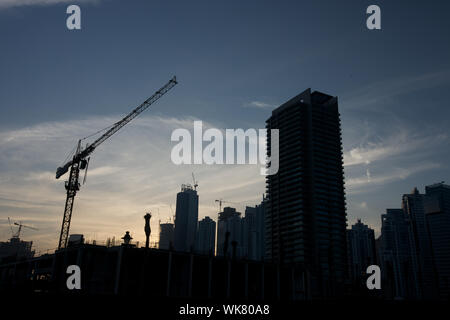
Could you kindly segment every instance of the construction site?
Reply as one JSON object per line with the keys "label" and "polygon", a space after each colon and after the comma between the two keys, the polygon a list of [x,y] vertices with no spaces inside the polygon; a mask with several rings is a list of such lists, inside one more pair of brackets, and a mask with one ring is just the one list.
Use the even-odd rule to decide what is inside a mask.
{"label": "construction site", "polygon": [[[106,128],[79,140],[73,153],[69,155],[64,165],[56,169],[56,180],[68,173],[68,178],[65,182],[66,198],[57,250],[51,254],[45,254],[35,257],[31,242],[22,241],[19,237],[22,228],[36,229],[18,222],[12,223],[19,228],[13,235],[10,241],[1,244],[0,267],[0,292],[35,293],[71,293],[66,284],[68,266],[77,265],[81,271],[81,287],[76,293],[116,295],[138,294],[146,296],[221,299],[231,298],[238,299],[268,300],[281,299],[303,299],[308,296],[308,287],[306,273],[298,266],[277,264],[243,259],[236,256],[236,242],[229,239],[230,233],[226,234],[225,252],[220,257],[214,255],[214,248],[207,247],[202,254],[193,251],[193,235],[189,245],[183,240],[179,240],[185,247],[173,246],[173,242],[179,235],[175,232],[171,223],[160,224],[161,231],[159,249],[149,246],[151,213],[144,215],[146,240],[145,247],[133,244],[131,234],[127,231],[121,244],[109,241],[105,246],[86,242],[82,234],[70,234],[70,229],[75,197],[80,188],[86,181],[90,156],[97,147],[149,107],[177,84],[176,77],[172,79],[121,120]],[[181,196],[196,197],[196,206],[198,211],[197,181],[192,173],[193,185],[183,185]],[[95,141],[83,147],[83,141],[97,134],[102,134]],[[197,211],[189,223],[197,223]],[[178,227],[182,224],[183,216],[177,216]],[[233,247],[227,255],[228,241]],[[228,202],[221,199],[217,200],[222,210],[222,202]],[[84,178],[80,179],[80,172],[84,170]],[[179,202],[177,197],[177,212]]]}
{"label": "construction site", "polygon": [[[124,242],[122,245],[111,247],[83,244],[71,245],[54,253],[17,262],[7,263],[0,266],[0,291],[4,293],[45,293],[125,295],[140,295],[160,297],[189,298],[205,298],[217,300],[227,299],[274,300],[295,300],[304,299],[308,294],[305,274],[300,267],[262,262],[242,260],[157,249],[137,248]],[[72,291],[67,288],[67,268],[71,265],[78,265],[81,270],[81,289]]]}

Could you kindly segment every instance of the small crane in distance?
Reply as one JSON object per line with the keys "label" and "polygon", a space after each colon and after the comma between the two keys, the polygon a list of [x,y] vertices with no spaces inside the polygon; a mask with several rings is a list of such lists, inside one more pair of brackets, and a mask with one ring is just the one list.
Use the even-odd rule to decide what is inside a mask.
{"label": "small crane in distance", "polygon": [[238,202],[236,202],[226,201],[222,199],[218,199],[214,201],[217,203],[219,203],[219,212],[223,211],[222,210],[222,205],[223,203],[236,204],[242,204]]}
{"label": "small crane in distance", "polygon": [[196,190],[198,186],[198,181],[195,180],[194,172],[192,172],[193,184],[194,190]]}
{"label": "small crane in distance", "polygon": [[29,229],[37,231],[39,229],[29,226],[25,225],[20,222],[14,222],[13,224],[17,226],[18,226],[18,230],[14,233],[12,228],[10,219],[8,216],[8,222],[9,222],[12,233],[12,238],[16,238],[19,239],[20,235],[21,232],[23,227],[25,228],[29,228]]}

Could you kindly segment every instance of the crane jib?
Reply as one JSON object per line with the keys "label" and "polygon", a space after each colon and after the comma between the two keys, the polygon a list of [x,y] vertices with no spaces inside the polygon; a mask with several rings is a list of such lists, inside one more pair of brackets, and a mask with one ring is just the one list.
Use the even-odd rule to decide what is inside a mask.
{"label": "crane jib", "polygon": [[91,144],[86,146],[84,150],[81,149],[81,140],[79,140],[77,148],[72,160],[68,162],[62,167],[57,168],[56,177],[57,179],[67,172],[70,171],[68,180],[65,183],[65,187],[67,191],[66,203],[65,204],[64,213],[59,240],[58,249],[66,248],[68,242],[71,219],[74,201],[77,191],[78,193],[80,187],[79,178],[80,169],[87,169],[86,157],[87,157],[94,151],[97,146],[106,140],[146,109],[174,86],[177,84],[176,78],[174,77],[168,82],[162,88],[154,93],[151,97],[146,100],[120,121],[114,124],[110,129]]}
{"label": "crane jib", "polygon": [[84,150],[74,156],[73,160],[69,161],[63,166],[57,168],[56,175],[56,179],[59,179],[63,175],[68,172],[73,163],[77,163],[86,158],[89,154],[93,152],[95,148],[110,137],[115,133],[145,110],[162,96],[174,86],[178,83],[175,76],[172,79],[150,97],[121,120],[115,123],[110,129],[91,144]]}

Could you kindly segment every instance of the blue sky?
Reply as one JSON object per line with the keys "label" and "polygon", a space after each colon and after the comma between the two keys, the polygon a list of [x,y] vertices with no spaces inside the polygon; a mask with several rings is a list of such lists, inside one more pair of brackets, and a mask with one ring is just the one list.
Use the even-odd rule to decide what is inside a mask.
{"label": "blue sky", "polygon": [[[425,185],[449,179],[448,121],[450,114],[447,94],[450,85],[449,1],[229,1],[122,1],[0,0],[0,239],[6,239],[10,234],[6,219],[10,216],[38,227],[41,231],[25,235],[36,240],[38,247],[44,249],[56,246],[65,197],[62,182],[54,179],[54,172],[78,139],[114,122],[150,95],[173,75],[177,75],[180,83],[151,109],[98,149],[94,155],[87,183],[77,197],[71,230],[101,240],[131,230],[137,240],[144,238],[142,217],[147,209],[155,212],[152,228],[152,240],[157,241],[157,220],[167,221],[180,184],[190,182],[191,171],[195,171],[199,182],[200,216],[214,216],[217,209],[213,199],[220,198],[254,204],[264,191],[264,180],[258,174],[258,168],[246,166],[173,166],[170,162],[170,132],[177,127],[192,128],[193,119],[200,119],[213,128],[262,128],[272,109],[307,88],[338,96],[342,120],[349,224],[359,218],[379,230],[380,215],[387,208],[400,206],[401,195],[416,186],[422,191]],[[83,30],[69,31],[66,27],[66,6],[77,3],[81,8]],[[382,30],[370,31],[365,26],[365,9],[373,3],[381,7]]]}

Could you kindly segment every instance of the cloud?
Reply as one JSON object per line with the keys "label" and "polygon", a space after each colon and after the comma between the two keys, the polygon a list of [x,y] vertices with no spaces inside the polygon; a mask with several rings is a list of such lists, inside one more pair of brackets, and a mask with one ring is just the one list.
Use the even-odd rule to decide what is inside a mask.
{"label": "cloud", "polygon": [[383,185],[395,181],[399,180],[403,180],[417,173],[434,169],[442,167],[439,163],[431,162],[427,162],[425,163],[407,167],[399,167],[389,170],[384,170],[383,174],[378,175],[375,177],[370,176],[370,179],[365,175],[359,177],[355,177],[346,179],[346,187],[350,193],[355,193],[364,192],[364,189],[360,189],[361,187],[369,185]]}
{"label": "cloud", "polygon": [[[153,215],[151,223],[152,230],[151,241],[158,241],[159,221],[168,221],[175,210],[176,195],[182,183],[192,183],[191,173],[195,171],[200,199],[199,218],[207,216],[217,219],[218,206],[214,200],[219,199],[242,203],[236,209],[243,211],[245,206],[259,203],[265,190],[265,178],[259,175],[259,166],[241,165],[217,165],[213,166],[195,165],[174,165],[170,159],[171,148],[176,144],[170,141],[171,132],[177,128],[186,128],[192,132],[194,118],[185,118],[141,116],[97,148],[91,157],[87,181],[76,197],[71,232],[85,234],[87,238],[102,240],[114,236],[119,239],[127,229],[137,241],[144,241],[143,216],[149,210]],[[16,129],[0,130],[0,233],[0,238],[5,239],[11,235],[6,217],[32,224],[40,231],[26,230],[23,239],[33,239],[38,248],[43,250],[56,247],[60,229],[65,197],[64,181],[68,176],[55,180],[55,171],[76,144],[77,139],[117,121],[121,116],[106,116],[60,122],[47,122]],[[408,178],[417,173],[441,167],[437,157],[434,162],[424,161],[423,156],[446,145],[448,141],[446,134],[437,135],[423,130],[418,134],[398,126],[390,134],[382,138],[371,133],[361,135],[361,141],[349,147],[345,153],[346,187],[349,195],[367,192],[371,186],[377,186]],[[203,127],[222,127],[214,123],[203,122]],[[359,204],[364,201],[369,208],[375,207],[366,199],[358,199]],[[92,142],[96,137],[92,137],[84,142]]]}
{"label": "cloud", "polygon": [[[443,153],[448,142],[448,135],[437,129],[430,130],[424,126],[419,128],[410,128],[405,124],[398,122],[393,128],[378,126],[377,130],[372,130],[366,122],[365,129],[360,131],[360,138],[353,146],[347,147],[344,153],[344,165],[346,173],[346,188],[349,195],[370,192],[372,186],[384,185],[413,176],[414,174],[442,167],[440,159],[447,158]],[[430,155],[434,155],[433,161],[430,161]],[[384,135],[380,136],[383,131]]]}
{"label": "cloud", "polygon": [[381,112],[382,106],[386,105],[385,101],[397,96],[407,94],[412,92],[436,87],[450,82],[450,69],[442,69],[444,70],[435,71],[428,73],[418,74],[394,78],[373,83],[350,93],[342,96],[340,105],[345,109],[367,109],[372,106]]}
{"label": "cloud", "polygon": [[[113,236],[120,238],[127,229],[137,241],[144,241],[143,216],[147,210],[153,212],[151,241],[158,241],[159,221],[168,221],[175,209],[176,195],[182,183],[192,183],[192,171],[199,182],[198,190],[200,199],[199,218],[207,216],[217,219],[218,206],[213,200],[221,198],[225,200],[243,203],[237,208],[242,211],[245,206],[260,203],[265,186],[265,178],[259,174],[259,165],[217,165],[213,166],[193,165],[174,165],[170,158],[171,148],[176,144],[170,141],[171,132],[177,128],[186,128],[192,132],[194,118],[179,118],[148,116],[141,116],[97,148],[91,156],[86,184],[82,186],[75,200],[71,229],[71,233],[83,233],[90,239],[104,240]],[[55,169],[62,164],[80,136],[86,136],[117,121],[121,116],[109,116],[61,122],[48,122],[17,129],[0,131],[0,223],[0,237],[5,240],[10,234],[7,217],[34,224],[40,231],[27,230],[24,234],[24,239],[33,239],[38,248],[43,250],[56,247],[61,223],[65,198],[64,182],[68,174],[59,180],[55,179]],[[204,128],[217,126],[203,121]],[[96,137],[86,140],[92,142]]]}
{"label": "cloud", "polygon": [[371,181],[371,175],[370,170],[368,167],[366,170],[366,175],[368,183],[369,182]]}
{"label": "cloud", "polygon": [[258,108],[262,109],[275,108],[276,106],[277,105],[269,104],[264,102],[258,101],[252,101],[243,105],[245,106],[243,107],[254,108]]}
{"label": "cloud", "polygon": [[[13,7],[26,6],[39,5],[43,6],[48,5],[52,5],[68,3],[74,3],[74,1],[72,0],[0,0],[0,9],[5,8]],[[82,3],[91,2],[96,3],[102,1],[100,0],[79,0],[75,2],[78,3]]]}
{"label": "cloud", "polygon": [[448,142],[448,137],[446,134],[428,135],[418,135],[405,128],[400,128],[384,138],[377,137],[377,141],[373,141],[374,137],[368,137],[362,138],[359,145],[352,147],[344,153],[344,166],[350,166],[359,165],[373,163],[373,162],[393,158],[400,155],[419,153],[424,151],[424,149],[430,149]]}

